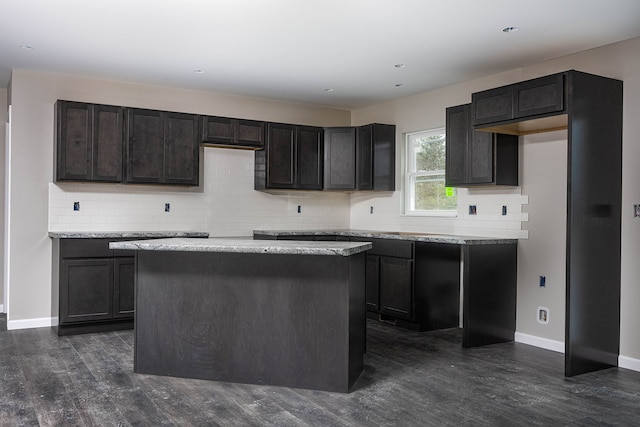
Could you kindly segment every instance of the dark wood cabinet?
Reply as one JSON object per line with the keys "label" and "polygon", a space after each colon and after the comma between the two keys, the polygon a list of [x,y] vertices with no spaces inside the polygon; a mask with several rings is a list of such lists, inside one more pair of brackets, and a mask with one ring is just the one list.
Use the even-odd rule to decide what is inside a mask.
{"label": "dark wood cabinet", "polygon": [[379,258],[379,280],[380,302],[380,312],[386,314],[396,317],[412,320],[413,316],[413,259],[407,259],[383,256]]}
{"label": "dark wood cabinet", "polygon": [[366,308],[368,311],[379,312],[380,310],[380,257],[376,255],[367,254],[366,260],[365,281],[366,291],[365,289]]}
{"label": "dark wood cabinet", "polygon": [[[565,375],[572,376],[618,365],[620,333],[620,290],[622,186],[622,154],[623,81],[573,70],[518,83],[513,85],[472,94],[473,126],[484,131],[523,135],[566,128],[568,145],[566,274]],[[512,339],[515,326],[515,316],[503,306],[500,310],[487,310],[491,303],[501,304],[505,294],[491,296],[492,289],[483,289],[482,283],[471,285],[465,284],[465,307],[470,305],[466,302],[480,300],[482,304],[465,312],[463,342],[467,346],[484,344]],[[499,92],[510,91],[512,99],[511,115],[501,116],[508,109],[504,102],[497,99]],[[483,295],[481,300],[471,294],[478,289],[490,292]],[[486,277],[494,277],[500,270],[488,272]],[[468,248],[467,252],[479,251],[480,247]],[[485,268],[480,262],[476,267],[481,271]],[[507,305],[515,305],[515,297]],[[476,325],[471,331],[467,323]]]}
{"label": "dark wood cabinet", "polygon": [[374,123],[372,124],[361,126],[357,128],[357,160],[356,164],[357,184],[357,190],[391,191],[395,191],[395,166],[396,162],[395,151],[395,125]]}
{"label": "dark wood cabinet", "polygon": [[56,181],[111,182],[122,182],[123,176],[123,111],[121,107],[58,100],[56,104]]}
{"label": "dark wood cabinet", "polygon": [[126,183],[145,183],[197,186],[199,182],[199,150],[198,115],[139,109],[127,109],[126,131],[127,155],[127,164]]}
{"label": "dark wood cabinet", "polygon": [[518,136],[477,131],[470,125],[470,118],[471,104],[446,108],[446,162],[445,181],[447,186],[501,185],[518,186]]}
{"label": "dark wood cabinet", "polygon": [[210,116],[204,116],[201,118],[202,124],[202,133],[201,140],[208,145],[215,145],[225,147],[237,148],[260,149],[264,146],[266,123],[261,121],[248,120],[231,118]]}
{"label": "dark wood cabinet", "polygon": [[64,324],[88,321],[107,320],[113,318],[113,259],[98,258],[96,259],[63,259],[61,267],[61,274],[60,291],[61,295],[60,304],[60,324]]}
{"label": "dark wood cabinet", "polygon": [[472,121],[474,126],[525,118],[529,119],[550,114],[559,114],[565,110],[565,73],[560,73],[515,84],[482,91],[472,94]]}
{"label": "dark wood cabinet", "polygon": [[134,285],[135,269],[135,259],[132,257],[124,257],[113,259],[114,267],[114,307],[113,314],[114,318],[132,318],[135,310],[135,289]]}
{"label": "dark wood cabinet", "polygon": [[292,189],[321,190],[323,183],[323,128],[274,123],[268,123],[267,128],[265,149],[256,151],[255,158],[255,190],[274,189]]}
{"label": "dark wood cabinet", "polygon": [[58,254],[59,268],[58,294],[55,295],[59,313],[58,335],[124,329],[133,327],[134,309],[134,288],[135,258],[130,251],[113,251],[108,248],[109,242],[122,239],[56,239],[55,250]]}
{"label": "dark wood cabinet", "polygon": [[337,128],[324,128],[324,188],[328,190],[356,190],[356,128],[352,127],[339,127]]}
{"label": "dark wood cabinet", "polygon": [[324,188],[330,190],[360,190],[395,191],[395,125],[377,124],[377,123],[358,127],[325,128],[325,163]]}

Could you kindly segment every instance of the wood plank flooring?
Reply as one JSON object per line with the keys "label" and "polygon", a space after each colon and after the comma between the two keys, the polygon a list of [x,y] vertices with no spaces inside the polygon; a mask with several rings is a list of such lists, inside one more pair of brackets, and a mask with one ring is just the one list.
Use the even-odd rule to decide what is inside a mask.
{"label": "wood plank flooring", "polygon": [[423,333],[412,332],[369,321],[365,371],[352,392],[345,394],[133,374],[133,332],[127,331],[58,337],[48,328],[13,331],[1,330],[6,318],[0,317],[0,426],[173,426],[518,426],[529,425],[552,426],[631,426],[640,424],[640,373],[618,368],[582,375],[568,379],[563,377],[563,355],[518,343],[501,344],[472,349],[461,348],[461,331],[457,329]]}

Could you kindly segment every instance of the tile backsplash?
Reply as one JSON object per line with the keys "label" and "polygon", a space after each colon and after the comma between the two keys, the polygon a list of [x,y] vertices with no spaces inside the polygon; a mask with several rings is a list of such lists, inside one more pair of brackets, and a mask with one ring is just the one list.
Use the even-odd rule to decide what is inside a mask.
{"label": "tile backsplash", "polygon": [[[199,187],[192,188],[113,184],[49,183],[49,231],[207,231],[213,236],[249,236],[254,229],[268,228],[275,229],[349,228],[349,195],[341,193],[309,192],[286,192],[271,194],[253,190],[254,170],[254,155],[252,151],[211,148],[205,148],[204,153],[204,176]],[[79,210],[74,211],[74,202],[79,202]],[[166,203],[170,204],[170,212],[165,212]]]}

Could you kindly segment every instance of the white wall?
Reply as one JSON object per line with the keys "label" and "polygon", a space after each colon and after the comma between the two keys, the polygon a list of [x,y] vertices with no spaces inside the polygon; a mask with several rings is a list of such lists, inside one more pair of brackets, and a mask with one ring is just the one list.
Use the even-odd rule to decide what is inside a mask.
{"label": "white wall", "polygon": [[[632,219],[632,205],[640,202],[640,169],[635,164],[640,156],[640,38],[636,38],[623,42],[595,49],[426,93],[353,111],[352,124],[360,124],[372,122],[396,123],[399,146],[404,133],[442,127],[445,123],[444,109],[449,106],[470,102],[471,93],[478,91],[567,70],[574,69],[619,79],[624,82],[622,240],[621,364],[640,369],[640,310],[636,309],[640,301],[640,219]],[[565,256],[565,241],[555,234],[551,240],[548,230],[556,230],[561,234],[558,224],[565,219],[566,213],[557,211],[566,181],[557,182],[558,188],[550,189],[554,194],[545,195],[543,188],[547,179],[548,167],[538,165],[533,169],[531,163],[532,157],[544,159],[546,165],[556,165],[561,144],[566,145],[566,137],[556,142],[558,135],[554,134],[532,146],[526,145],[521,155],[530,157],[521,162],[520,187],[516,190],[490,190],[495,199],[512,201],[517,205],[520,191],[523,229],[514,233],[529,236],[520,246],[518,264],[524,268],[519,272],[517,318],[517,332],[551,341],[550,348],[559,341],[564,341],[564,285],[560,265]],[[396,227],[407,230],[452,230],[458,233],[465,224],[458,224],[467,220],[462,212],[457,219],[411,218],[401,216],[401,190],[382,198],[369,198],[365,195],[352,195],[351,212],[351,226],[356,229],[374,225],[378,229]],[[532,322],[532,312],[539,304],[551,308],[551,323],[543,328]],[[475,189],[462,197],[473,197],[477,202],[479,211],[490,210],[493,203],[483,194],[477,194]],[[473,229],[493,236],[495,224],[474,224]],[[379,222],[367,216],[368,207],[373,203],[381,214]],[[548,272],[549,288],[539,290],[537,277]],[[558,201],[552,205],[547,205],[552,199]],[[402,154],[401,147],[397,147],[397,154]]]}
{"label": "white wall", "polygon": [[[48,235],[50,221],[52,230],[167,230],[203,230],[215,235],[248,235],[253,228],[316,228],[320,227],[345,228],[349,226],[349,201],[347,195],[307,193],[264,194],[253,190],[253,152],[210,148],[204,149],[204,176],[201,188],[182,190],[172,187],[153,187],[114,185],[53,184],[54,102],[59,99],[215,115],[323,126],[342,126],[350,124],[350,113],[345,111],[230,96],[218,94],[139,85],[14,69],[11,82],[12,128],[11,248],[10,310],[8,314],[8,326],[12,328],[46,326],[51,320],[51,240]],[[73,201],[81,201],[81,212],[72,212]],[[171,203],[172,211],[168,214],[163,213],[166,201]],[[304,206],[300,215],[296,211],[297,204]]]}

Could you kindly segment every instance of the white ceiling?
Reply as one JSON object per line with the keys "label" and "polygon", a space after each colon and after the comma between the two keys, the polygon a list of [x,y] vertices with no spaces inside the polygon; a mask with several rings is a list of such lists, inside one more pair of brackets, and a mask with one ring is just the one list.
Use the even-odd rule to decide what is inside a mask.
{"label": "white ceiling", "polygon": [[[640,0],[223,0],[0,0],[0,87],[7,87],[11,69],[30,69],[90,76],[109,79],[226,93],[351,109],[422,92],[634,37],[640,36]],[[504,33],[501,29],[510,26],[520,27],[518,32]],[[406,64],[406,68],[395,68],[394,64]]]}

